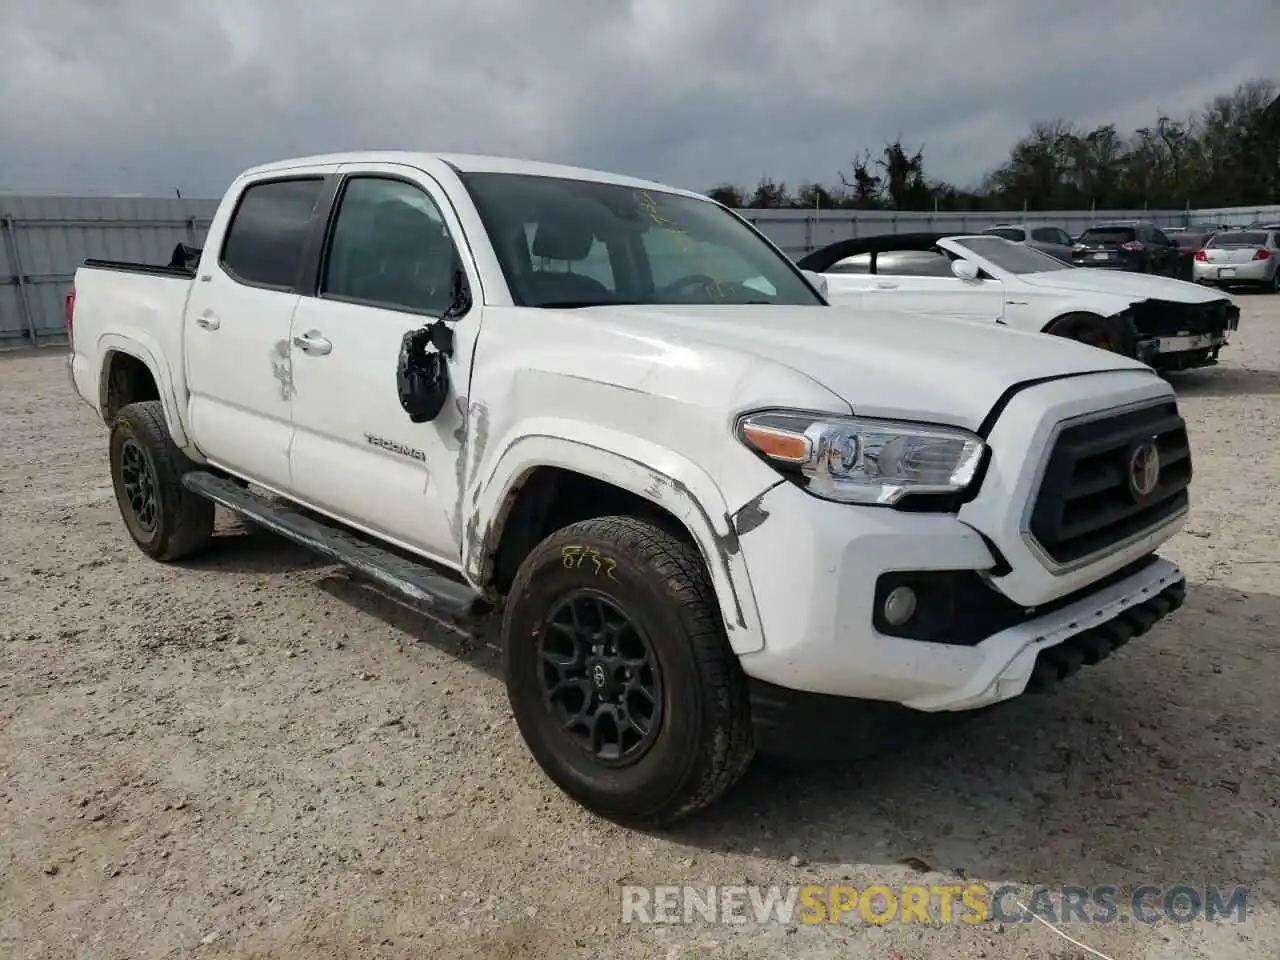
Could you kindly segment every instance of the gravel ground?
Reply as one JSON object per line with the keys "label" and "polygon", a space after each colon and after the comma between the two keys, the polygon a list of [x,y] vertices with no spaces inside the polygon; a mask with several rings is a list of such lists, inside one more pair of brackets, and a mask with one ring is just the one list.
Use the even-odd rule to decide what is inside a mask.
{"label": "gravel ground", "polygon": [[1192,520],[1169,549],[1192,581],[1187,605],[1169,621],[1048,697],[1029,698],[915,750],[843,770],[781,772],[758,765],[730,797],[703,818],[666,833],[633,833],[598,820],[561,796],[533,764],[509,715],[490,636],[469,637],[412,615],[290,544],[221,516],[214,550],[173,568],[150,563],[126,538],[108,482],[104,427],[69,394],[61,352],[0,356],[0,955],[7,957],[684,957],[1090,957],[1039,923],[904,925],[623,925],[619,884],[947,883],[958,873],[976,882],[1036,885],[1246,884],[1250,889],[1247,923],[1068,924],[1067,933],[1111,958],[1280,957],[1276,854],[1280,832],[1280,690],[1275,663],[1280,633],[1280,509],[1272,488],[1280,472],[1280,297],[1241,295],[1243,325],[1222,366],[1176,379],[1197,455]]}

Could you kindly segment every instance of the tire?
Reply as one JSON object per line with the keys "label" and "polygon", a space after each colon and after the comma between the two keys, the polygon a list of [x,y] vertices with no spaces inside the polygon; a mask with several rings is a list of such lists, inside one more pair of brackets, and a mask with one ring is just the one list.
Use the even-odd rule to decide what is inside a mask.
{"label": "tire", "polygon": [[1132,336],[1117,323],[1095,314],[1085,313],[1071,313],[1058,318],[1051,322],[1044,332],[1052,335],[1059,336],[1102,349],[1132,357],[1135,353],[1135,347],[1132,341]]}
{"label": "tire", "polygon": [[[521,565],[510,591],[503,620],[502,647],[509,701],[521,733],[539,766],[564,792],[589,809],[613,821],[632,826],[658,826],[686,817],[711,804],[743,775],[754,754],[745,676],[727,641],[715,596],[699,552],[680,538],[645,520],[619,516],[582,521],[561,529],[540,543]],[[595,703],[587,691],[616,696],[596,654],[567,658],[562,670],[544,662],[544,655],[568,651],[569,629],[551,626],[552,617],[567,623],[563,611],[569,609],[577,622],[600,622],[591,605],[599,602],[614,623],[613,613],[627,616],[634,629],[615,632],[634,659],[643,647],[653,667],[625,671],[628,684],[657,679],[649,694],[653,707],[645,714],[646,697],[632,691],[620,699],[627,716],[647,723],[648,737],[628,726],[631,748],[619,737],[616,751],[635,750],[635,756],[594,756],[569,729],[565,716],[586,716]],[[573,682],[555,697],[547,693],[550,679],[573,676]],[[610,707],[596,707],[594,717],[615,717]],[[598,718],[595,725],[607,736],[611,722]]]}
{"label": "tire", "polygon": [[198,467],[173,443],[167,429],[160,401],[145,401],[125,405],[117,414],[110,433],[109,455],[111,475],[118,505],[127,530],[138,547],[152,559],[165,562],[191,555],[206,545],[213,534],[214,504],[186,490],[181,484],[181,475]]}
{"label": "tire", "polygon": [[1278,267],[1273,275],[1269,291],[1272,294],[1280,294],[1280,267]]}

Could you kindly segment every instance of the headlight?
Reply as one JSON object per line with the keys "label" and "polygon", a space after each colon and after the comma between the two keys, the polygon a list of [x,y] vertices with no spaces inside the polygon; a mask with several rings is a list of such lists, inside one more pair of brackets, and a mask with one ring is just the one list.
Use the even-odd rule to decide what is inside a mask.
{"label": "headlight", "polygon": [[959,429],[886,420],[834,417],[786,411],[767,411],[742,416],[737,423],[738,439],[783,472],[798,474],[807,480],[807,491],[824,499],[865,504],[892,505],[912,494],[959,494],[969,487],[976,477],[987,448],[978,436]]}

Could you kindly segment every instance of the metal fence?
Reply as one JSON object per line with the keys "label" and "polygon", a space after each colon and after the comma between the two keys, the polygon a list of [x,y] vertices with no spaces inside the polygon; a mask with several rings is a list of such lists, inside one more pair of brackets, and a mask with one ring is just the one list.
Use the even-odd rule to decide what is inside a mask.
{"label": "metal fence", "polygon": [[64,300],[78,265],[90,257],[166,263],[178,242],[201,244],[218,201],[157,198],[89,198],[0,196],[0,348],[65,343]]}
{"label": "metal fence", "polygon": [[[0,348],[65,343],[64,301],[77,266],[89,257],[166,263],[176,243],[202,244],[218,201],[156,198],[83,198],[0,196]],[[1166,226],[1197,222],[1243,225],[1256,221],[1280,222],[1280,206],[1207,210],[902,213],[887,211],[847,211],[758,210],[742,212],[790,255],[797,256],[844,238],[926,230],[979,231],[1000,222],[1029,222],[1055,224],[1073,235],[1095,223],[1109,220],[1144,219]]]}

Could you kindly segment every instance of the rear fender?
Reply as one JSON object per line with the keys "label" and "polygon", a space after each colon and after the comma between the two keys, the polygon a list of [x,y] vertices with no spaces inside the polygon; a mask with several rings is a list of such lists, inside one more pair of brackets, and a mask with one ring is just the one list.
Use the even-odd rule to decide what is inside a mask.
{"label": "rear fender", "polygon": [[105,334],[99,338],[97,345],[97,355],[102,358],[98,386],[98,407],[100,414],[104,414],[107,408],[108,375],[109,365],[114,353],[126,354],[143,363],[150,373],[159,393],[167,427],[174,442],[190,456],[199,460],[198,454],[193,450],[182,421],[173,383],[168,368],[156,359],[164,355],[153,339],[141,331],[134,331],[128,336],[115,333]]}

